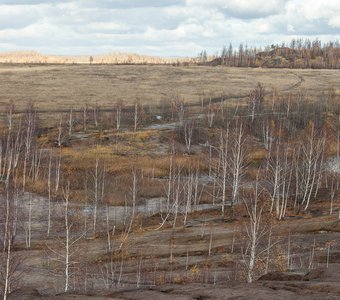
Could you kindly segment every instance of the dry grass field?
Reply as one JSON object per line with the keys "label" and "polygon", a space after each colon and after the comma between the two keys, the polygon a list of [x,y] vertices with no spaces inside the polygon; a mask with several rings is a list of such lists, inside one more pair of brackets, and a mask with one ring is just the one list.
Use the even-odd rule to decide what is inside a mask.
{"label": "dry grass field", "polygon": [[32,102],[38,110],[59,110],[73,108],[82,108],[85,104],[92,105],[97,103],[102,107],[110,108],[120,99],[126,104],[132,104],[137,98],[144,104],[158,104],[178,96],[186,102],[198,103],[202,97],[218,97],[222,95],[231,100],[247,96],[250,90],[260,81],[269,93],[275,87],[279,92],[305,90],[310,96],[320,91],[333,88],[340,94],[340,80],[337,70],[305,70],[245,68],[207,67],[191,66],[193,67],[155,66],[142,65],[138,66],[125,65],[0,65],[0,110],[3,111],[9,101],[13,101],[18,110],[26,107],[27,103]]}

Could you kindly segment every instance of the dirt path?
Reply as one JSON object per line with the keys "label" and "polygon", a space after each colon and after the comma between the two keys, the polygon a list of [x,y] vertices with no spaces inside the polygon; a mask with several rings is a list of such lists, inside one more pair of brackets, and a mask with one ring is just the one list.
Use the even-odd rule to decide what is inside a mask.
{"label": "dirt path", "polygon": [[298,81],[291,86],[286,89],[282,90],[285,91],[291,91],[300,87],[301,87],[301,86],[305,80],[303,76],[298,74],[295,72],[291,71],[290,74],[292,74],[298,78]]}

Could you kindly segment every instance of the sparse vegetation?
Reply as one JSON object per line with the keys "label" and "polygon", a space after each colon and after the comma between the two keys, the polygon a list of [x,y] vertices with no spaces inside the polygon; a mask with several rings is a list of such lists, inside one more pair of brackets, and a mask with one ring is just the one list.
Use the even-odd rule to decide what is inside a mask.
{"label": "sparse vegetation", "polygon": [[[57,292],[97,293],[125,287],[147,288],[163,284],[222,284],[234,282],[256,281],[262,275],[299,269],[331,268],[338,260],[339,245],[335,241],[339,234],[340,199],[339,195],[340,127],[338,78],[335,71],[291,70],[251,70],[228,68],[153,66],[90,66],[1,66],[0,79],[9,73],[14,78],[0,81],[2,102],[0,141],[0,173],[1,203],[0,232],[1,250],[0,287],[5,296],[21,285],[53,290]],[[26,73],[35,74],[38,88],[26,87]],[[104,75],[111,77],[103,82],[97,81],[82,89],[87,83]],[[20,86],[16,92],[13,82]],[[54,76],[52,85],[48,76]]]}

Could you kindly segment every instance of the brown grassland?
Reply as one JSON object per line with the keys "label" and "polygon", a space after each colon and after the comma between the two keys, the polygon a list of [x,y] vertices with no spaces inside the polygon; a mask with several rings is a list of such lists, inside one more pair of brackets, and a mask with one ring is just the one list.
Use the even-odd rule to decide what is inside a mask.
{"label": "brown grassland", "polygon": [[282,69],[248,68],[206,67],[193,66],[189,67],[160,66],[104,65],[0,65],[0,106],[4,110],[8,102],[12,100],[18,109],[22,109],[31,101],[38,110],[60,110],[73,108],[78,109],[86,104],[91,105],[97,103],[104,108],[110,108],[118,101],[122,101],[126,104],[132,104],[137,98],[145,105],[159,105],[163,102],[170,102],[176,95],[189,103],[199,103],[202,96],[206,98],[224,96],[231,100],[235,100],[246,97],[257,82],[261,82],[267,90],[276,89],[281,92],[296,91],[303,89],[311,96],[323,90],[334,88],[339,93],[339,87],[338,70],[302,70]]}

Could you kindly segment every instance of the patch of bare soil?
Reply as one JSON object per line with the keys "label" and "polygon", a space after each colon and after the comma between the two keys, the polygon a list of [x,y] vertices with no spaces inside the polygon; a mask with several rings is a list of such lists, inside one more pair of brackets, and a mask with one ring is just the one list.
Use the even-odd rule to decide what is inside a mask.
{"label": "patch of bare soil", "polygon": [[[337,226],[339,222],[328,216],[318,217],[312,220],[307,218],[298,218],[282,222],[273,227],[273,233],[282,239],[289,227],[294,232],[291,236],[291,252],[294,264],[294,269],[282,272],[278,271],[265,274],[252,284],[240,283],[235,283],[227,278],[226,273],[231,271],[234,254],[229,253],[235,225],[222,222],[211,211],[210,216],[203,221],[198,214],[190,227],[179,227],[175,230],[166,227],[159,231],[152,230],[153,226],[132,232],[130,238],[131,244],[129,249],[131,260],[124,263],[126,268],[123,287],[106,289],[99,288],[88,293],[74,291],[67,293],[60,293],[61,289],[55,289],[56,282],[60,281],[56,276],[53,283],[51,277],[37,269],[31,268],[26,273],[23,287],[15,291],[10,295],[9,299],[152,299],[285,299],[340,299],[340,275],[339,252],[336,246],[331,247],[329,255],[329,268],[325,267],[327,259],[326,241],[338,239]],[[172,241],[171,251],[173,259],[173,276],[182,275],[182,281],[177,284],[164,283],[156,286],[149,280],[138,289],[134,283],[136,274],[134,257],[144,252],[143,265],[152,265],[154,258],[159,262],[158,269],[160,273],[169,267],[169,250],[170,241]],[[217,284],[213,284],[212,278],[199,284],[190,281],[190,269],[205,259],[215,263],[218,277]],[[104,260],[105,239],[98,239],[91,241],[84,241],[92,246],[87,248],[93,257],[100,257]],[[315,243],[315,256],[313,264],[309,271],[307,263],[299,268],[299,262],[310,255],[310,251]],[[38,267],[39,263],[34,255],[39,255],[39,250],[30,250],[31,256],[27,257],[27,265]],[[212,240],[211,247],[212,258],[208,258],[210,238]],[[189,271],[185,274],[186,259],[188,259]]]}
{"label": "patch of bare soil", "polygon": [[279,299],[331,299],[339,299],[340,295],[340,285],[338,284],[340,277],[340,266],[333,266],[327,269],[323,268],[315,269],[309,272],[308,271],[280,272],[271,273],[261,277],[258,281],[251,284],[236,284],[222,285],[200,284],[172,285],[165,285],[157,287],[139,289],[135,288],[129,289],[118,289],[114,291],[103,293],[99,293],[95,295],[87,294],[64,293],[56,295],[49,295],[41,293],[37,290],[33,289],[21,289],[12,294],[9,299],[76,299],[147,299],[151,300],[156,299],[160,300],[199,299]]}

